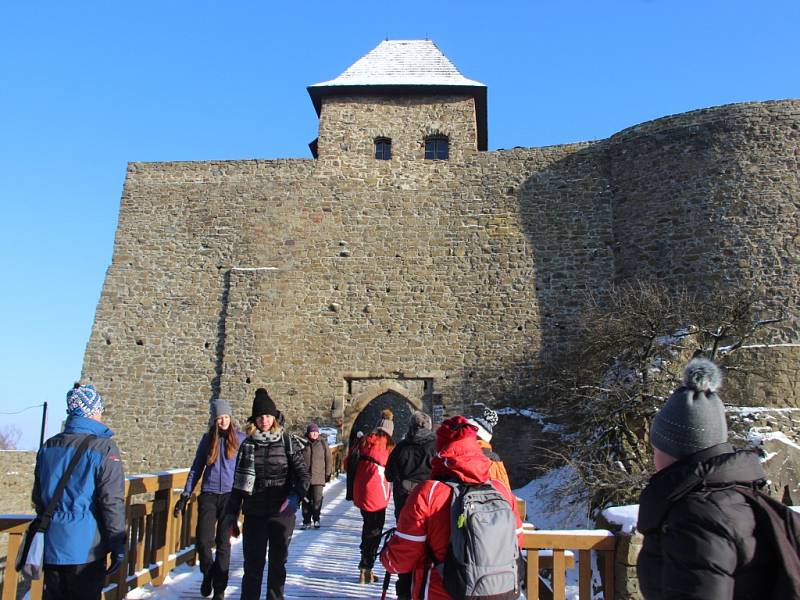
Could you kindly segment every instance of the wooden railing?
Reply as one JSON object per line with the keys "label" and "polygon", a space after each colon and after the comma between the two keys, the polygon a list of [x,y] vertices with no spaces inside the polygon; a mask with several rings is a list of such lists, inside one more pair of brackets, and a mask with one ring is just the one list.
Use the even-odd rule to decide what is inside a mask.
{"label": "wooden railing", "polygon": [[[118,600],[124,598],[128,591],[148,583],[160,585],[170,570],[183,563],[195,561],[194,532],[196,525],[195,497],[190,498],[185,515],[174,517],[173,510],[187,479],[188,468],[149,475],[127,477],[125,487],[126,530],[127,534],[126,557],[120,570],[108,581],[103,593],[104,600]],[[6,570],[1,595],[2,600],[13,600],[17,598],[18,578],[13,565],[23,534],[33,516],[29,515],[0,516],[0,533],[8,533]],[[39,600],[42,596],[42,579],[31,583],[30,600]]]}
{"label": "wooden railing", "polygon": [[611,532],[604,530],[535,530],[526,523],[523,532],[523,549],[527,550],[527,567],[526,580],[528,600],[540,600],[539,573],[541,569],[552,569],[552,599],[557,600],[564,600],[566,596],[566,569],[574,567],[574,551],[578,552],[579,598],[583,600],[589,600],[593,597],[592,590],[591,550],[600,553],[598,564],[602,569],[603,592],[606,599],[614,600],[614,561],[615,537]]}
{"label": "wooden railing", "polygon": [[[151,475],[140,475],[127,477],[125,486],[126,530],[127,534],[126,557],[122,568],[108,581],[103,593],[104,600],[119,600],[124,598],[128,591],[149,583],[155,586],[161,585],[169,571],[184,563],[194,564],[195,556],[194,540],[197,521],[196,496],[191,496],[184,514],[174,518],[173,511],[187,480],[188,469],[178,469]],[[14,569],[14,562],[23,534],[34,515],[0,515],[0,534],[8,534],[7,559],[0,600],[16,600],[20,579]],[[42,580],[35,580],[30,585],[30,600],[40,600],[42,596]],[[331,447],[334,461],[334,474],[338,473],[341,466],[341,445]]]}
{"label": "wooden railing", "polygon": [[[191,497],[184,514],[174,518],[173,510],[188,477],[188,468],[149,475],[131,476],[126,481],[125,492],[127,545],[124,566],[108,581],[103,593],[104,600],[121,600],[131,590],[149,583],[155,586],[161,585],[169,571],[183,563],[193,563],[195,558],[194,535],[197,519],[195,496]],[[600,552],[605,599],[613,599],[615,537],[606,530],[547,531],[534,529],[526,523],[523,533],[523,547],[527,552],[527,599],[539,600],[539,573],[542,568],[552,570],[553,600],[565,600],[566,570],[575,566],[574,550],[578,552],[579,598],[591,599],[591,550]],[[13,563],[23,534],[33,515],[0,515],[0,533],[8,534],[6,570],[0,600],[16,600],[19,581]],[[40,600],[42,596],[42,580],[32,582],[29,600]],[[332,448],[336,473],[341,466],[340,445]],[[518,498],[518,506],[524,515],[525,503]]]}

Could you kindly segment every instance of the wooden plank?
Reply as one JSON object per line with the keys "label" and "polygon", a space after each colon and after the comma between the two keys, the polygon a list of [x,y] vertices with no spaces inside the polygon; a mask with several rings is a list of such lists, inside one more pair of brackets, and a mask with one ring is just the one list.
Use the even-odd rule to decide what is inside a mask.
{"label": "wooden plank", "polygon": [[554,549],[553,554],[553,568],[552,572],[553,576],[553,596],[554,600],[566,600],[566,584],[565,559],[563,550],[558,550]]}
{"label": "wooden plank", "polygon": [[[553,569],[553,559],[552,554],[548,555],[541,555],[540,553],[539,559],[540,565],[539,569]],[[568,569],[574,568],[575,564],[575,557],[573,552],[565,553],[565,568]]]}
{"label": "wooden plank", "polygon": [[523,533],[523,548],[528,549],[533,548],[544,549],[548,548],[557,549],[590,550],[612,550],[615,546],[615,539],[612,533],[602,530],[588,530],[584,532],[571,531],[565,532],[538,530],[532,531],[526,528]]}
{"label": "wooden plank", "polygon": [[527,516],[527,511],[526,502],[523,498],[515,497],[516,504],[519,515],[522,521],[524,522]]}
{"label": "wooden plank", "polygon": [[539,555],[537,550],[529,550],[527,553],[527,569],[526,578],[527,594],[526,596],[528,600],[539,600],[539,571],[540,567],[539,562]]}
{"label": "wooden plank", "polygon": [[9,515],[8,514],[0,516],[0,533],[19,534],[23,533],[27,529],[28,523],[34,519],[35,515],[19,514],[21,515]]}
{"label": "wooden plank", "polygon": [[146,493],[152,493],[171,488],[183,488],[188,477],[189,469],[181,469],[153,474],[132,476],[126,479],[125,488],[125,494],[128,496]]}
{"label": "wooden plank", "polygon": [[591,600],[591,551],[587,550],[579,550],[579,600]]}
{"label": "wooden plank", "polygon": [[29,596],[30,600],[42,600],[43,594],[43,577],[39,579],[32,581]]}
{"label": "wooden plank", "polygon": [[613,599],[615,592],[614,585],[615,567],[614,563],[615,559],[615,552],[611,551],[603,552],[604,564],[604,568],[603,566],[605,587],[604,592],[604,598]]}
{"label": "wooden plank", "polygon": [[21,532],[8,534],[7,551],[7,556],[5,572],[2,591],[2,600],[16,600],[17,587],[19,578],[15,568],[15,561],[23,537]]}

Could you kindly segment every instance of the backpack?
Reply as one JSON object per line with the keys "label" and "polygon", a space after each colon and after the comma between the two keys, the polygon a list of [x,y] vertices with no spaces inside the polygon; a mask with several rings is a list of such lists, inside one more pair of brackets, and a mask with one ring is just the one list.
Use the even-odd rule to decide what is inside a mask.
{"label": "backpack", "polygon": [[483,599],[502,600],[516,600],[520,594],[518,571],[519,550],[517,541],[516,518],[510,503],[500,492],[489,483],[474,485],[452,482],[444,482],[453,489],[450,510],[451,530],[447,551],[443,562],[433,564],[441,576],[448,594],[455,600],[479,600]]}
{"label": "backpack", "polygon": [[794,510],[766,494],[751,487],[737,486],[733,488],[744,497],[753,511],[756,522],[757,541],[768,544],[775,550],[778,567],[770,599],[800,599],[800,527],[800,516]]}

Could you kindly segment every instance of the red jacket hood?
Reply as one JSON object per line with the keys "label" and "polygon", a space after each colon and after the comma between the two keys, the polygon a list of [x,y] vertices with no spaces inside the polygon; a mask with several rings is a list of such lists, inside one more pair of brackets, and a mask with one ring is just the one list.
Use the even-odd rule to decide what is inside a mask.
{"label": "red jacket hood", "polygon": [[473,437],[468,437],[450,443],[443,449],[435,454],[432,461],[431,479],[446,479],[453,476],[461,482],[472,484],[485,483],[490,479],[490,460],[485,456]]}
{"label": "red jacket hood", "polygon": [[390,451],[387,447],[387,440],[382,436],[371,433],[365,437],[361,444],[359,454],[370,458],[381,465],[386,465]]}

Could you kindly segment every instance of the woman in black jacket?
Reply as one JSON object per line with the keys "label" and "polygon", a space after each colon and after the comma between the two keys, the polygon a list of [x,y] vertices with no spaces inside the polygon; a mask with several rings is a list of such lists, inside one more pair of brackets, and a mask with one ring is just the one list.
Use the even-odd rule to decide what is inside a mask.
{"label": "woman in black jacket", "polygon": [[295,523],[295,513],[308,487],[310,477],[299,447],[294,446],[280,424],[280,413],[265,389],[259,388],[255,394],[250,420],[256,429],[241,443],[236,464],[233,487],[226,510],[229,527],[235,530],[236,516],[241,508],[244,515],[243,537],[244,570],[241,595],[242,600],[259,600],[263,573],[268,548],[267,596],[269,600],[283,600],[288,549]]}
{"label": "woman in black jacket", "polygon": [[645,535],[637,566],[640,586],[645,600],[684,599],[744,600],[769,598],[776,576],[774,550],[757,528],[754,513],[744,496],[736,490],[737,486],[754,487],[766,478],[757,456],[751,452],[736,452],[728,442],[724,408],[716,392],[722,381],[717,366],[705,359],[695,359],[687,365],[684,375],[684,385],[674,392],[654,420],[651,431],[651,442],[657,471],[641,494],[637,528]]}

